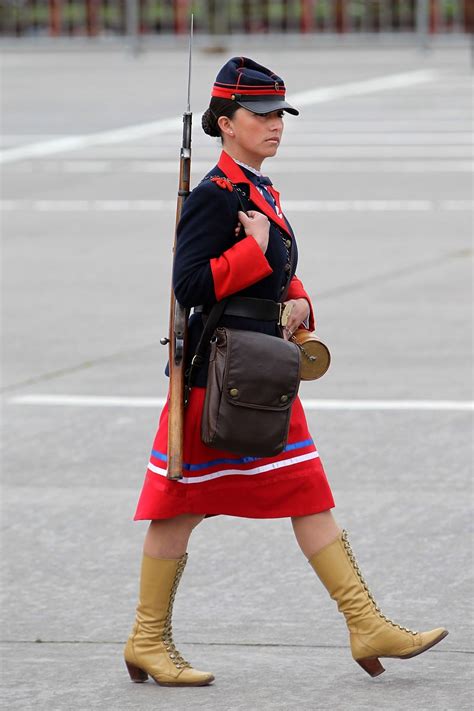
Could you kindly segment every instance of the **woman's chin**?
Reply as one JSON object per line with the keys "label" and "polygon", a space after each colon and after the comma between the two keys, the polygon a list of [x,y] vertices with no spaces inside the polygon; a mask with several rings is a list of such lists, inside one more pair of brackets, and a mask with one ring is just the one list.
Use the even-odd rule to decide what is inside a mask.
{"label": "woman's chin", "polygon": [[264,147],[265,155],[266,157],[270,157],[275,156],[277,152],[279,147],[279,143],[275,143],[267,142]]}

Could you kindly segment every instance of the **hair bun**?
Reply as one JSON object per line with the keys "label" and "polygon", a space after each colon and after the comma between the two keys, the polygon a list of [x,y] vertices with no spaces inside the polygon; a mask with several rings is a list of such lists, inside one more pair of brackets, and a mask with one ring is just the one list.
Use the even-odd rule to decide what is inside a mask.
{"label": "hair bun", "polygon": [[213,137],[220,137],[220,132],[218,126],[217,121],[210,108],[208,108],[203,114],[201,121],[202,127],[205,133]]}

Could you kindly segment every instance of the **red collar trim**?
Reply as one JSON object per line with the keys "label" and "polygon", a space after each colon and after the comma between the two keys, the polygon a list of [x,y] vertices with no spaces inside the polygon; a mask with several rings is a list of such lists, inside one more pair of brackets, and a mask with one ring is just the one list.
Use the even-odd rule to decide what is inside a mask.
{"label": "red collar trim", "polygon": [[[223,150],[218,163],[218,168],[234,183],[246,183],[249,187],[251,199],[266,216],[291,236],[289,228],[284,219],[278,217],[275,211],[269,205],[253,183],[247,177],[238,164]],[[278,192],[274,191],[278,196],[277,202],[279,206],[279,197]]]}

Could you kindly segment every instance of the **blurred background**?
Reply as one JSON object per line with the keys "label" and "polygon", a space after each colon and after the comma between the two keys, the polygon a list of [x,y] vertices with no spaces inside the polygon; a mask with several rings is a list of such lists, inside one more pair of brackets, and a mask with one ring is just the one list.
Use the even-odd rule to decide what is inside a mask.
{"label": "blurred background", "polygon": [[298,33],[400,33],[427,32],[435,34],[455,33],[472,31],[474,24],[474,0],[258,0],[137,0],[2,0],[0,4],[0,21],[3,34],[14,36],[111,36],[138,33],[142,35],[170,35],[187,33],[189,12],[191,5],[195,16],[195,30],[197,34]]}
{"label": "blurred background", "polygon": [[[1,635],[3,702],[9,710],[187,711],[199,702],[207,711],[384,710],[472,709],[472,509],[472,0],[305,0],[243,1],[0,0],[1,100],[2,365]],[[147,523],[132,520],[167,385],[164,370],[168,353],[158,342],[166,334],[182,122],[187,96],[189,10],[196,14],[190,107],[193,111],[192,187],[216,164],[222,146],[202,132],[199,120],[220,67],[234,54],[250,56],[284,78],[289,102],[300,109],[299,117],[287,116],[279,155],[262,166],[282,195],[282,206],[298,238],[300,259],[297,272],[314,301],[319,337],[331,348],[332,366],[323,379],[300,386],[309,424],[335,495],[339,523],[348,529],[360,565],[384,613],[412,629],[447,625],[451,635],[436,649],[402,664],[389,659],[382,682],[370,683],[351,660],[344,625],[297,548],[288,520],[259,521],[219,516],[205,521],[192,536],[189,563],[176,600],[175,637],[185,657],[216,674],[217,685],[201,692],[130,684],[120,655],[134,615],[142,540]]]}

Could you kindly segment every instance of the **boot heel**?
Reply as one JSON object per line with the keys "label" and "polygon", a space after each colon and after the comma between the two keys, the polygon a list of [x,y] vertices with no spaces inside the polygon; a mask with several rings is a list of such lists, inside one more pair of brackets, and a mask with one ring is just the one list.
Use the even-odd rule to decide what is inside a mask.
{"label": "boot heel", "polygon": [[371,677],[375,677],[383,673],[385,670],[380,661],[377,657],[373,658],[368,658],[355,660]]}
{"label": "boot heel", "polygon": [[130,676],[131,680],[136,683],[142,683],[148,681],[148,674],[144,671],[138,667],[128,662],[125,662]]}

